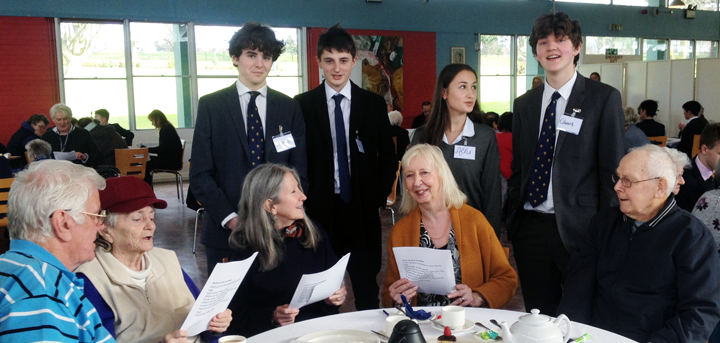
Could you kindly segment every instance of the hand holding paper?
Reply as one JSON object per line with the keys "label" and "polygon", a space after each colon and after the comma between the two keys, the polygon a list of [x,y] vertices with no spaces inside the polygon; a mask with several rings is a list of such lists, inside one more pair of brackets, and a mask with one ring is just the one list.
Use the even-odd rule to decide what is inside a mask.
{"label": "hand holding paper", "polygon": [[449,250],[441,250],[417,247],[394,247],[393,250],[399,273],[401,278],[405,278],[411,281],[418,288],[417,292],[446,295],[455,291],[455,279],[453,269],[451,254]]}
{"label": "hand holding paper", "polygon": [[304,306],[323,300],[331,296],[341,288],[342,283],[350,254],[350,252],[344,256],[331,268],[323,272],[312,274],[307,274],[303,275],[289,305],[290,308],[299,309]]}

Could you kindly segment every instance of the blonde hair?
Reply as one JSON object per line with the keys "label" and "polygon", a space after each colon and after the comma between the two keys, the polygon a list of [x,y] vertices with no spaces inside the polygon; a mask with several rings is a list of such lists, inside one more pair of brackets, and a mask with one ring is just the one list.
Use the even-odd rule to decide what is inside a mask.
{"label": "blonde hair", "polygon": [[[463,206],[467,199],[466,195],[460,190],[450,169],[442,154],[439,147],[428,144],[419,144],[410,148],[405,154],[402,161],[403,171],[403,178],[405,175],[405,171],[411,162],[417,158],[425,159],[429,164],[437,170],[440,183],[439,187],[440,191],[439,194],[442,198],[446,208],[450,209],[452,207],[459,209]],[[417,207],[417,203],[412,199],[407,188],[409,184],[405,183],[405,185],[399,211],[406,214],[412,211]]]}

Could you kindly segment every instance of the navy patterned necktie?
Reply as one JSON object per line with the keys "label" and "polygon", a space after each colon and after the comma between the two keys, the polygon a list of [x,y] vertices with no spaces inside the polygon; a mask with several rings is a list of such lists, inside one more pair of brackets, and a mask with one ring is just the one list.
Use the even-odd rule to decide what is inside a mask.
{"label": "navy patterned necktie", "polygon": [[541,132],[536,145],[536,149],[530,174],[527,198],[533,208],[538,206],[547,200],[547,195],[549,187],[556,133],[555,127],[556,119],[556,103],[560,95],[557,91],[553,93],[551,101],[544,114]]}
{"label": "navy patterned necktie", "polygon": [[349,203],[352,198],[352,191],[350,181],[350,174],[347,153],[347,145],[344,121],[341,104],[344,97],[342,94],[338,93],[332,97],[335,101],[335,108],[334,112],[335,120],[335,132],[339,180],[340,184],[340,197],[345,203]]}
{"label": "navy patterned necktie", "polygon": [[247,92],[252,96],[248,104],[246,125],[247,127],[248,145],[250,149],[250,160],[253,167],[254,167],[264,162],[264,136],[262,124],[256,103],[256,99],[260,93],[256,91]]}

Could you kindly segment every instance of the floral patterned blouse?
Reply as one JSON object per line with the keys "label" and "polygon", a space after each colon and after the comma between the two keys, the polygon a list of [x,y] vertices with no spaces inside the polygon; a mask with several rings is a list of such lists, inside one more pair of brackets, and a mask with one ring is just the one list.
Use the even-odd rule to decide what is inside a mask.
{"label": "floral patterned blouse", "polygon": [[712,190],[704,193],[697,202],[692,210],[692,214],[694,215],[708,227],[714,238],[719,252],[720,252],[720,190]]}
{"label": "floral patterned blouse", "polygon": [[[446,246],[438,248],[435,247],[421,220],[420,227],[421,232],[420,239],[420,247],[438,249],[450,250],[456,284],[461,284],[462,278],[460,264],[460,255],[455,237],[455,233],[451,223],[448,242]],[[446,306],[452,302],[446,295],[418,293],[417,302],[418,306]]]}

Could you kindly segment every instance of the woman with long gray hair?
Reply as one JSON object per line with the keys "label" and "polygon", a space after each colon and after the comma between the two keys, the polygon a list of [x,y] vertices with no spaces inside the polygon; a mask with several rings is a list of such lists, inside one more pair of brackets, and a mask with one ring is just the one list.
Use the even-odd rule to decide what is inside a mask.
{"label": "woman with long gray hair", "polygon": [[277,164],[267,163],[257,167],[248,174],[244,182],[238,212],[239,220],[228,241],[234,250],[230,260],[244,260],[257,251],[257,257],[229,306],[234,318],[227,333],[251,336],[281,326],[304,320],[338,313],[338,308],[344,301],[347,293],[344,286],[323,301],[305,306],[302,310],[289,308],[290,301],[303,274],[317,273],[332,267],[337,261],[325,231],[306,216],[303,205],[306,198],[299,183],[299,176],[294,169]]}

